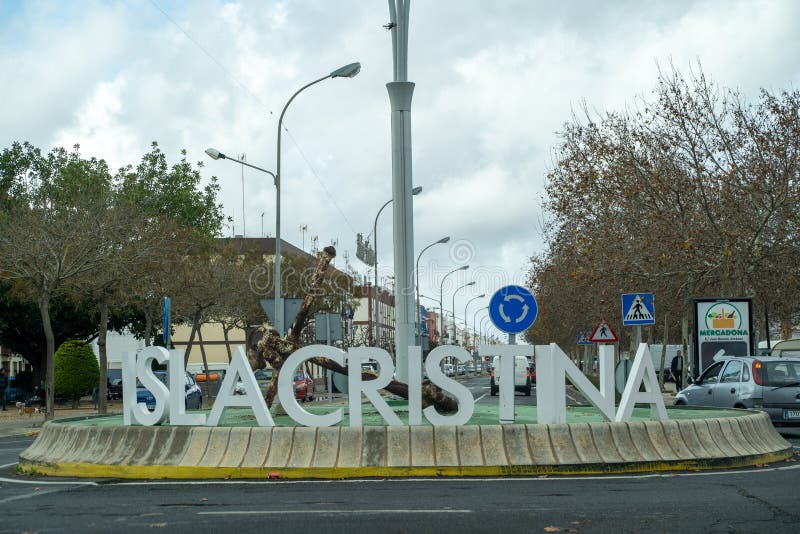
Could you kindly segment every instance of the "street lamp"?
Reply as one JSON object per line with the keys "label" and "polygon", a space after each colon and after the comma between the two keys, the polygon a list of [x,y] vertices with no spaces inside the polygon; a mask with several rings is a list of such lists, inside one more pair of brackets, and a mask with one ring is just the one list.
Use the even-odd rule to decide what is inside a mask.
{"label": "street lamp", "polygon": [[416,280],[416,307],[417,329],[416,328],[417,335],[417,345],[421,347],[421,320],[420,303],[419,268],[419,261],[423,253],[430,248],[437,244],[444,244],[450,241],[450,237],[447,236],[423,248],[417,257],[415,270]]}
{"label": "street lamp", "polygon": [[[378,334],[379,330],[378,321],[378,305],[379,301],[377,293],[378,287],[378,265],[377,242],[377,225],[378,219],[381,213],[394,199],[391,199],[384,203],[377,213],[374,221],[373,232],[373,249],[375,261],[374,268],[375,272],[374,277],[375,282],[373,290],[374,307],[373,308],[374,322],[373,333],[374,339],[373,346],[378,346]],[[412,195],[415,196],[419,194],[422,190],[422,186],[417,186],[412,189]]]}
{"label": "street lamp", "polygon": [[446,279],[449,275],[459,271],[465,270],[469,268],[469,265],[465,265],[451,271],[444,275],[440,287],[440,297],[439,301],[441,313],[440,318],[440,337],[444,335],[444,331],[445,327],[444,322],[443,293],[443,289],[444,283]]}
{"label": "street lamp", "polygon": [[276,227],[275,250],[275,326],[280,336],[284,336],[284,315],[283,302],[281,294],[281,245],[280,222],[281,156],[282,122],[288,107],[298,94],[309,87],[329,78],[353,78],[360,72],[361,64],[356,62],[341,67],[322,77],[307,84],[296,91],[286,103],[279,117],[277,143],[277,168],[275,180],[276,190]]}
{"label": "street lamp", "polygon": [[280,212],[281,198],[280,192],[281,179],[281,156],[282,122],[288,107],[297,95],[309,87],[329,78],[354,78],[360,71],[360,63],[356,62],[338,68],[327,75],[311,82],[302,87],[294,93],[284,106],[279,119],[277,141],[277,154],[276,173],[272,172],[226,155],[213,148],[208,148],[205,152],[213,159],[227,159],[272,175],[276,189],[276,224],[275,247],[275,273],[274,277],[275,295],[275,310],[273,320],[273,326],[280,336],[284,336],[284,318],[283,301],[281,293],[281,251]]}
{"label": "street lamp", "polygon": [[[457,344],[456,336],[455,319],[455,297],[458,292],[462,289],[470,286],[474,286],[477,282],[473,281],[459,287],[455,290],[453,294],[452,300],[453,308],[452,306],[453,320],[453,338],[454,344]],[[466,315],[465,317],[465,328],[466,326]]]}
{"label": "street lamp", "polygon": [[479,328],[481,337],[483,338],[484,344],[486,343],[486,339],[484,327],[484,321],[490,317],[488,315],[483,317],[479,323]]}
{"label": "street lamp", "polygon": [[[465,312],[464,316],[465,324],[465,330],[467,329],[468,325],[468,316],[467,311],[469,304],[473,301],[486,296],[484,292],[483,294],[476,296],[466,302],[465,307]],[[473,328],[473,332],[474,334],[474,330]],[[474,346],[474,341],[473,344]]]}
{"label": "street lamp", "polygon": [[[478,309],[473,315],[473,335],[475,335],[479,338],[480,336],[477,332],[475,322],[476,324],[476,318],[477,314],[483,310],[484,310],[488,309],[488,305]],[[476,344],[474,343],[476,350],[479,343],[480,339],[478,339],[478,343]]]}

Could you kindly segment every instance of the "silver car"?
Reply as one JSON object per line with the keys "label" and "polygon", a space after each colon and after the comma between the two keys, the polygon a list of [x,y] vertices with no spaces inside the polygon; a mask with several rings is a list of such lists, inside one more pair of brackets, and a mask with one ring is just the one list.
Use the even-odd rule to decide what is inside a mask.
{"label": "silver car", "polygon": [[705,370],[696,381],[676,395],[675,405],[691,405],[758,409],[767,412],[776,426],[800,426],[800,358],[756,357],[739,357],[725,356]]}

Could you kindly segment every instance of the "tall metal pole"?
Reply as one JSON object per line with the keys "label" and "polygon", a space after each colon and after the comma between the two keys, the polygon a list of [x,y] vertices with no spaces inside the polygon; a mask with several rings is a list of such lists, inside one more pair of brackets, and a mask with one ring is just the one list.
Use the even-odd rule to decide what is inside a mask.
{"label": "tall metal pole", "polygon": [[398,380],[407,381],[407,363],[408,347],[414,345],[414,245],[412,196],[411,104],[415,84],[407,80],[407,59],[410,0],[389,0],[394,72],[393,81],[387,84],[391,109],[392,165],[394,228],[395,301],[396,309],[395,338],[396,370]]}
{"label": "tall metal pole", "polygon": [[[243,229],[242,234],[243,238],[246,238],[246,227],[245,204],[245,196],[244,173],[244,163],[241,166],[241,172],[242,194],[242,225]],[[244,162],[246,159],[246,154],[242,153],[239,157]]]}

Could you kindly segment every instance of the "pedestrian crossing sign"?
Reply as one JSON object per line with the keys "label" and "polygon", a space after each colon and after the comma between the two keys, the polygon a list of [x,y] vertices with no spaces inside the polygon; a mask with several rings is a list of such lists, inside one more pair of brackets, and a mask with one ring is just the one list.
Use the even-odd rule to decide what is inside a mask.
{"label": "pedestrian crossing sign", "polygon": [[577,343],[579,345],[592,345],[592,343],[588,338],[588,332],[584,331],[580,331],[578,334],[578,338]]}
{"label": "pedestrian crossing sign", "polygon": [[655,324],[655,320],[654,297],[652,293],[633,293],[622,295],[622,326],[649,325]]}
{"label": "pedestrian crossing sign", "polygon": [[600,321],[589,338],[589,341],[597,343],[600,342],[611,342],[615,343],[618,342],[618,338],[614,331],[611,328],[607,321],[603,317]]}

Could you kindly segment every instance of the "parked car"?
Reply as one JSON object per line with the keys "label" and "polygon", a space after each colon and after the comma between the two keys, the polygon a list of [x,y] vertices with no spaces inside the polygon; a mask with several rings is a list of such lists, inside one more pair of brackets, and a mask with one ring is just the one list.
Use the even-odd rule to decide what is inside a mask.
{"label": "parked car", "polygon": [[472,373],[476,372],[475,362],[468,362],[466,365],[466,370],[468,373]]}
{"label": "parked car", "polygon": [[454,376],[455,372],[453,364],[449,363],[445,363],[444,365],[443,363],[443,371],[446,377],[447,376]]}
{"label": "parked car", "polygon": [[[188,372],[185,372],[185,396],[187,409],[202,409],[202,393],[195,381]],[[137,403],[143,403],[151,410],[155,408],[155,399],[151,392],[143,386],[137,378]],[[155,371],[154,374],[160,381],[166,385],[168,384],[167,371]]]}
{"label": "parked car", "polygon": [[[526,356],[516,356],[514,364],[514,390],[523,392],[527,396],[531,395],[533,381],[531,377],[530,365]],[[500,358],[496,356],[493,359],[490,375],[490,393],[493,397],[498,394],[500,385],[500,376],[495,372],[499,372]]]}
{"label": "parked car", "polygon": [[314,397],[313,393],[314,391],[314,384],[312,378],[303,371],[301,370],[297,370],[294,377],[294,386],[295,398],[304,402],[309,401],[313,401]]}
{"label": "parked car", "polygon": [[111,379],[109,378],[107,382],[107,400],[117,400],[122,399],[122,392],[123,388],[122,383],[122,379],[120,378]]}
{"label": "parked car", "polygon": [[258,369],[254,372],[254,376],[257,381],[264,381],[268,382],[272,380],[274,372],[274,370],[270,368],[266,368],[264,369]]}
{"label": "parked car", "polygon": [[457,367],[457,373],[458,375],[462,375],[466,374],[466,368],[465,364],[458,364]]}
{"label": "parked car", "polygon": [[675,404],[757,409],[767,412],[775,426],[800,426],[800,358],[756,357],[739,357],[725,356],[714,363],[696,380],[676,395]]}

